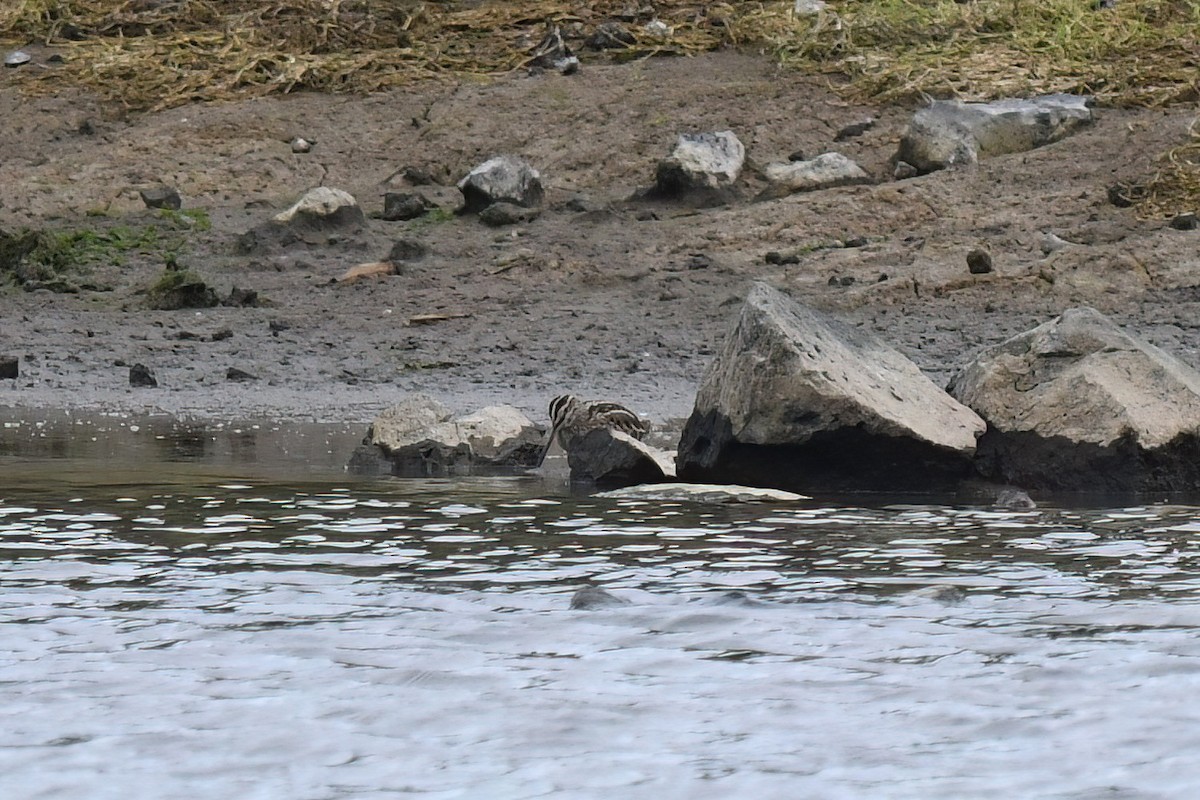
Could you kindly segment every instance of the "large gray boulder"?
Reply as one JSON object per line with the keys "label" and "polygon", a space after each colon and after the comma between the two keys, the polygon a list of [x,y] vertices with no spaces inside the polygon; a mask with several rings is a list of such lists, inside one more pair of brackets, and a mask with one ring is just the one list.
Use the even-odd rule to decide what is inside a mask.
{"label": "large gray boulder", "polygon": [[745,148],[736,135],[731,131],[693,134],[681,134],[671,155],[658,164],[653,196],[668,198],[691,198],[703,201],[721,199],[730,191],[740,175],[745,159]]}
{"label": "large gray boulder", "polygon": [[457,185],[463,196],[464,204],[462,209],[463,213],[476,213],[496,203],[507,203],[527,208],[538,208],[544,200],[544,192],[539,172],[523,159],[514,156],[502,155],[493,158],[473,168]]}
{"label": "large gray boulder", "polygon": [[900,144],[894,160],[909,164],[922,174],[952,166],[974,163],[985,157],[1028,150],[1057,141],[1093,121],[1090,97],[1063,94],[1055,94],[1027,99],[1009,99],[986,103],[965,103],[958,101],[936,101],[916,112]]}
{"label": "large gray boulder", "polygon": [[932,383],[912,362],[872,335],[799,304],[762,283],[753,286],[735,326],[705,376],[678,448],[679,477],[686,480],[768,486],[797,492],[812,489],[929,491],[946,489],[970,472],[977,437],[985,430],[983,421]]}
{"label": "large gray boulder", "polygon": [[979,356],[951,380],[949,391],[987,420],[989,430],[979,441],[978,468],[983,475],[1034,490],[1114,491],[1188,491],[1200,489],[1200,373],[1173,356],[1128,334],[1093,308],[1075,308],[1038,327],[1014,337]]}
{"label": "large gray boulder", "polygon": [[[359,472],[383,472],[406,477],[436,477],[466,474],[488,474],[536,466],[541,453],[543,430],[512,406],[494,406],[455,418],[448,408],[427,395],[409,395],[374,419],[362,446],[351,459],[351,470]],[[382,463],[388,469],[377,469]]]}
{"label": "large gray boulder", "polygon": [[593,429],[573,440],[567,452],[571,482],[593,484],[602,490],[664,481],[673,471],[668,463],[664,463],[663,454],[646,444],[623,432],[602,427]]}

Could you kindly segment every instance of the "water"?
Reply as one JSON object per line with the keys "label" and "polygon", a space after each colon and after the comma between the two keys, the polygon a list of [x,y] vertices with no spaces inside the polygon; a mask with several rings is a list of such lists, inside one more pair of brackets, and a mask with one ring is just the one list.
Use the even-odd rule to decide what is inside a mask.
{"label": "water", "polygon": [[[282,471],[193,459],[101,466],[95,460],[0,457],[0,797],[9,798],[633,798],[1178,798],[1200,791],[1200,507],[1168,505],[1013,512],[943,506],[823,504],[713,507],[568,497],[531,480],[355,481],[330,470]],[[571,595],[585,584],[602,587],[625,604],[572,610]]]}

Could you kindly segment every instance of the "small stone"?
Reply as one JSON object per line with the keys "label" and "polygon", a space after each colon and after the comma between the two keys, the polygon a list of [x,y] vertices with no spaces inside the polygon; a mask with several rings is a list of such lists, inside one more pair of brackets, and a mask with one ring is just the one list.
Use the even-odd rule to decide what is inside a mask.
{"label": "small stone", "polygon": [[825,0],[795,0],[793,8],[794,14],[801,16],[814,16],[819,14],[826,9],[827,5]]}
{"label": "small stone", "polygon": [[414,219],[422,216],[435,206],[424,196],[414,193],[394,193],[390,192],[384,194],[384,207],[381,218],[386,221],[404,221]]}
{"label": "small stone", "polygon": [[917,168],[910,164],[904,161],[897,161],[893,171],[893,177],[897,180],[906,180],[917,176],[918,172]]}
{"label": "small stone", "polygon": [[1195,213],[1188,212],[1176,215],[1168,224],[1173,229],[1184,231],[1189,231],[1196,230],[1200,225],[1200,220]]}
{"label": "small stone", "polygon": [[661,20],[655,19],[645,25],[643,29],[647,35],[654,38],[661,39],[665,39],[671,36],[673,29],[667,24]]}
{"label": "small stone", "polygon": [[229,367],[226,373],[226,380],[233,382],[245,382],[258,380],[257,376],[235,367]]}
{"label": "small stone", "polygon": [[231,328],[223,328],[213,333],[210,338],[210,341],[214,342],[223,341],[232,338],[234,334]]}
{"label": "small stone", "polygon": [[172,187],[164,186],[160,186],[139,191],[139,193],[144,203],[148,208],[178,210],[182,207],[182,200],[177,190]]}
{"label": "small stone", "polygon": [[310,152],[314,143],[298,136],[291,140],[290,145],[293,153],[301,154]]}
{"label": "small stone", "polygon": [[1040,244],[1040,248],[1042,253],[1048,255],[1073,244],[1051,232],[1046,232],[1043,237]]}
{"label": "small stone", "polygon": [[847,239],[843,243],[843,247],[848,248],[858,248],[866,246],[869,242],[867,238],[862,236],[858,236]]}
{"label": "small stone", "polygon": [[80,135],[89,136],[95,135],[97,131],[96,125],[93,120],[89,118],[82,119],[77,127],[77,131]]}
{"label": "small stone", "polygon": [[407,166],[400,172],[406,182],[413,186],[418,186],[431,185],[436,182],[433,175],[429,170],[413,166]]}
{"label": "small stone", "polygon": [[841,142],[849,139],[858,137],[870,130],[875,126],[876,122],[874,118],[869,117],[859,122],[850,124],[840,129],[835,136],[835,142]]}
{"label": "small stone", "polygon": [[31,61],[31,57],[28,53],[18,50],[9,53],[5,56],[4,63],[5,67],[15,68]]}
{"label": "small stone", "polygon": [[478,215],[481,222],[492,227],[497,227],[532,221],[539,213],[537,209],[526,208],[509,202],[496,202],[481,210]]}
{"label": "small stone", "polygon": [[142,364],[136,363],[129,367],[129,382],[131,387],[144,387],[153,388],[159,385],[153,373],[149,368]]}
{"label": "small stone", "polygon": [[796,150],[788,155],[788,161],[793,162],[800,162],[809,160],[804,150]]}
{"label": "small stone", "polygon": [[19,356],[0,356],[0,379],[17,379],[19,372]]}
{"label": "small stone", "polygon": [[399,239],[392,246],[386,260],[393,263],[420,260],[428,254],[428,248],[421,242],[411,239]]}
{"label": "small stone", "polygon": [[967,263],[970,274],[984,274],[992,272],[993,268],[993,263],[991,255],[987,250],[980,248],[973,248],[967,255]]}
{"label": "small stone", "polygon": [[1132,206],[1144,199],[1146,195],[1146,187],[1141,185],[1122,183],[1117,183],[1107,188],[1107,195],[1111,204],[1119,208],[1127,208]]}
{"label": "small stone", "polygon": [[778,251],[770,251],[764,255],[764,260],[767,264],[778,265],[788,265],[800,263],[799,255],[794,253],[788,254],[782,253]]}
{"label": "small stone", "polygon": [[610,21],[599,25],[594,33],[585,40],[585,46],[597,50],[620,49],[628,48],[636,44],[636,38],[618,22]]}
{"label": "small stone", "polygon": [[235,307],[259,307],[260,303],[258,291],[250,289],[244,289],[234,286],[227,297],[221,301],[221,305]]}

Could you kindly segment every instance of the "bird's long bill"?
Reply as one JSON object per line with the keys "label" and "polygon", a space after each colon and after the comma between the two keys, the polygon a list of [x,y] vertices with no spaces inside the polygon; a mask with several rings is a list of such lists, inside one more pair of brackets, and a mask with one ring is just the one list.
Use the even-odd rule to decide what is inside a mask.
{"label": "bird's long bill", "polygon": [[553,424],[549,434],[547,442],[541,453],[541,454],[535,468],[541,468],[548,454],[549,450],[553,445],[558,427],[558,423]]}

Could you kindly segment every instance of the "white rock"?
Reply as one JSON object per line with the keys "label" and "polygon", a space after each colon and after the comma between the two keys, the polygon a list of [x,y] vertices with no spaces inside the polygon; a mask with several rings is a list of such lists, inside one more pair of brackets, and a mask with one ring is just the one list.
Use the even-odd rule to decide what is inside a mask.
{"label": "white rock", "polygon": [[830,152],[805,161],[782,163],[769,163],[764,170],[765,175],[772,186],[771,193],[777,195],[816,190],[854,184],[868,183],[872,179],[859,165],[849,158],[837,152]]}
{"label": "white rock", "polygon": [[729,188],[738,180],[745,160],[745,147],[731,130],[696,134],[681,134],[671,155],[659,163],[656,178],[657,189],[661,194],[672,195],[695,191],[709,191]]}
{"label": "white rock", "polygon": [[608,498],[656,501],[672,501],[717,504],[760,502],[795,502],[812,499],[804,495],[780,490],[747,486],[691,483],[660,483],[634,486],[600,493],[596,496]]}
{"label": "white rock", "polygon": [[335,188],[322,186],[310,190],[292,206],[274,217],[274,221],[281,223],[288,223],[301,216],[316,218],[328,218],[351,211],[357,210],[361,214],[358,204],[354,197],[347,192]]}
{"label": "white rock", "polygon": [[797,16],[811,16],[819,14],[826,9],[827,3],[823,0],[795,0],[793,11]]}

